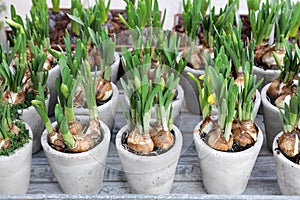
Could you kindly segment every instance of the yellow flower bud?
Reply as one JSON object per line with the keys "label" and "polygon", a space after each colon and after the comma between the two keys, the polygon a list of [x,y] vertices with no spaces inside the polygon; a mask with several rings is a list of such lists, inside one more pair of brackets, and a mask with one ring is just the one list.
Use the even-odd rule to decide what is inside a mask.
{"label": "yellow flower bud", "polygon": [[212,105],[215,103],[215,98],[216,98],[215,94],[211,94],[208,98],[208,102],[211,106]]}
{"label": "yellow flower bud", "polygon": [[205,76],[204,74],[200,76],[199,75],[199,80],[204,80]]}

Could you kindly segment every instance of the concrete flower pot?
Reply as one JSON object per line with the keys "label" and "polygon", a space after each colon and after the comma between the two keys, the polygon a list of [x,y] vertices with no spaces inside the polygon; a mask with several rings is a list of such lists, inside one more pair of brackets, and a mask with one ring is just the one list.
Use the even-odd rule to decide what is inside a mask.
{"label": "concrete flower pot", "polygon": [[[8,156],[0,156],[0,194],[26,194],[29,186],[31,168],[32,152],[32,140],[31,138],[28,143],[24,144],[21,148],[17,149],[12,155]],[[34,137],[33,136],[32,132],[29,126],[25,123],[26,129],[30,130],[29,131],[30,138]]]}
{"label": "concrete flower pot", "polygon": [[[99,115],[99,117],[109,128],[111,131],[113,128],[114,123],[114,119],[116,112],[118,104],[119,92],[119,91],[115,84],[112,83],[113,94],[110,100],[102,105],[97,107]],[[75,115],[82,115],[89,116],[89,111],[87,108],[79,107],[78,108],[74,108],[74,111]]]}
{"label": "concrete flower pot", "polygon": [[246,150],[239,152],[224,152],[215,150],[206,144],[200,137],[200,126],[202,122],[201,122],[194,128],[194,139],[195,145],[197,152],[201,170],[203,181],[204,186],[207,193],[216,194],[242,194],[246,187],[254,165],[260,150],[263,143],[263,134],[259,128],[258,140],[256,142],[252,147]]}
{"label": "concrete flower pot", "polygon": [[[33,141],[32,150],[32,154],[34,154],[41,150],[41,136],[45,128],[45,126],[40,116],[37,112],[33,106],[31,106],[25,109],[18,110],[19,113],[21,113],[20,118],[23,121],[29,125],[32,131],[33,135],[32,143]],[[50,94],[49,93],[46,99],[46,107],[48,110],[49,106],[50,98]]]}
{"label": "concrete flower pot", "polygon": [[182,146],[182,137],[181,133],[177,127],[173,126],[173,129],[175,133],[175,143],[173,147],[166,152],[162,154],[154,156],[142,156],[134,154],[125,149],[122,143],[122,135],[126,132],[128,127],[124,126],[118,133],[116,137],[116,145],[117,151],[121,161],[123,169],[126,175],[127,180],[131,188],[132,192],[136,193],[149,194],[165,194],[170,193],[176,169]]}
{"label": "concrete flower pot", "polygon": [[180,84],[182,87],[184,91],[184,97],[186,105],[186,108],[191,112],[195,114],[201,114],[201,110],[199,104],[199,94],[197,84],[192,80],[188,77],[187,73],[189,72],[193,74],[197,78],[204,74],[205,74],[205,70],[194,69],[188,66],[186,66],[184,70],[180,79]]}
{"label": "concrete flower pot", "polygon": [[300,186],[299,182],[300,178],[300,165],[297,164],[291,161],[285,157],[278,148],[278,141],[279,137],[284,133],[280,132],[274,139],[273,144],[273,155],[275,160],[276,168],[277,180],[280,190],[281,194],[286,195],[300,195]]}
{"label": "concrete flower pot", "polygon": [[[181,86],[179,85],[178,84],[176,88],[177,92],[177,97],[176,99],[172,101],[171,105],[173,106],[172,116],[175,121],[176,118],[179,114],[181,110],[181,108],[184,98],[184,92]],[[129,107],[129,100],[125,94],[125,98],[126,106]],[[155,115],[155,109],[153,106],[151,115],[154,119]],[[166,113],[166,116],[169,116],[170,106]]]}
{"label": "concrete flower pot", "polygon": [[257,80],[259,80],[263,78],[264,78],[263,82],[259,88],[258,88],[260,92],[264,86],[271,82],[279,76],[280,72],[280,70],[265,70],[262,68],[255,66],[253,66],[252,73],[257,76]]}
{"label": "concrete flower pot", "polygon": [[267,91],[271,84],[271,82],[264,87],[263,88],[261,92],[262,103],[264,123],[266,136],[267,145],[270,151],[272,151],[272,147],[273,141],[277,133],[283,131],[283,125],[281,120],[279,116],[279,109],[270,102],[267,96]]}
{"label": "concrete flower pot", "polygon": [[[120,62],[120,57],[118,53],[119,52],[114,52],[114,62],[111,67],[112,67],[111,80],[114,83],[116,83],[118,78],[118,74]],[[97,77],[100,76],[101,73],[99,72],[101,71],[97,71]],[[91,76],[93,77],[95,72],[91,72]]]}
{"label": "concrete flower pot", "polygon": [[[48,143],[48,134],[47,130],[44,131],[41,140],[43,149],[55,176],[64,193],[77,194],[96,194],[101,190],[105,167],[106,165],[106,159],[108,151],[110,140],[110,131],[106,124],[101,121],[103,139],[102,139],[101,143],[92,149],[86,152],[80,153],[65,153],[57,151],[51,147]],[[80,121],[84,122],[84,124],[87,124],[88,118],[87,116],[79,116]],[[55,122],[51,125],[55,126],[58,124]]]}
{"label": "concrete flower pot", "polygon": [[54,114],[54,109],[57,102],[57,95],[58,97],[56,86],[56,78],[61,76],[60,69],[59,65],[57,65],[55,66],[49,70],[48,80],[47,81],[47,85],[50,91],[50,100],[49,104],[48,115],[50,116]]}
{"label": "concrete flower pot", "polygon": [[[256,97],[254,106],[253,115],[253,117],[254,121],[256,117],[260,107],[261,103],[261,96],[258,89],[257,91],[256,89]],[[212,115],[217,116],[218,114],[218,109],[214,108],[212,110]]]}

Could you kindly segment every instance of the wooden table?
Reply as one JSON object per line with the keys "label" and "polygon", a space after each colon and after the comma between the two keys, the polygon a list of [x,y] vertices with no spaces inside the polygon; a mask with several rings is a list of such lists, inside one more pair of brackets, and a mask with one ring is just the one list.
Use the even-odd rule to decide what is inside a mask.
{"label": "wooden table", "polygon": [[[198,159],[196,155],[194,144],[192,138],[193,129],[200,120],[200,116],[188,112],[183,104],[181,115],[176,121],[184,137],[184,143],[181,156],[177,168],[171,193],[170,195],[159,196],[155,195],[137,195],[129,194],[128,186],[125,175],[121,168],[121,164],[114,145],[115,136],[120,127],[125,124],[125,120],[121,111],[118,110],[107,160],[107,165],[104,177],[102,191],[97,195],[68,195],[62,194],[62,191],[55,178],[43,151],[33,155],[30,184],[29,190],[27,195],[17,196],[0,196],[0,200],[9,198],[18,199],[282,199],[283,196],[272,196],[275,195],[280,195],[279,188],[276,179],[275,165],[273,157],[271,153],[267,148],[265,140],[255,165],[246,189],[244,195],[231,196],[221,195],[207,195],[203,186]],[[260,127],[264,132],[264,128],[262,115],[258,115],[256,121]],[[289,199],[300,199],[298,197],[283,197]],[[120,99],[125,99],[121,90]]]}

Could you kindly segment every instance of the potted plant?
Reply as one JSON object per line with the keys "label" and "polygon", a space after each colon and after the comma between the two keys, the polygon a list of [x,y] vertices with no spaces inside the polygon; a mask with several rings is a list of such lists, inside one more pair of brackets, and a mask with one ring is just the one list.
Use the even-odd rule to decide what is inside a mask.
{"label": "potted plant", "polygon": [[[250,76],[249,73],[245,73],[244,85],[244,89],[239,88],[234,82],[233,78],[228,78],[216,68],[209,66],[207,69],[204,79],[204,93],[200,99],[203,112],[203,121],[198,124],[194,130],[194,139],[202,174],[204,187],[208,193],[221,194],[242,194],[245,189],[253,167],[263,142],[263,135],[259,128],[254,124],[253,117],[253,107],[252,95],[259,85],[255,83],[256,76]],[[215,101],[218,106],[218,119],[213,119],[211,115],[211,105]],[[236,109],[236,100],[239,106]],[[197,85],[201,86],[199,80]],[[219,69],[227,69],[223,67]],[[216,163],[222,163],[221,165]]]}
{"label": "potted plant", "polygon": [[[95,33],[93,30],[89,29],[91,36],[100,50],[100,63],[101,73],[97,78],[97,73],[92,73],[91,71],[91,76],[96,79],[96,97],[97,107],[100,117],[103,121],[112,131],[114,123],[114,117],[117,109],[117,105],[119,93],[118,89],[115,84],[111,83],[111,74],[113,62],[115,45],[111,39],[107,35],[107,30],[103,30],[99,33]],[[61,54],[64,54],[66,57],[67,63],[74,78],[80,76],[80,71],[79,69],[82,64],[82,60],[89,60],[89,64],[90,62],[87,51],[86,43],[79,40],[76,41],[76,47],[74,51],[72,50],[69,35],[70,34],[66,33],[65,43],[66,53],[60,53],[56,51],[51,51],[56,58],[60,59]],[[74,110],[75,114],[80,115],[84,115],[88,116],[89,114],[87,103],[88,100],[86,96],[85,90],[82,84],[80,84],[76,91],[74,98]]]}
{"label": "potted plant", "polygon": [[[261,87],[260,90],[268,83],[272,81],[280,74],[280,70],[274,58],[273,54],[276,54],[277,58],[282,66],[285,54],[284,44],[284,40],[288,40],[292,39],[296,36],[298,27],[299,27],[300,23],[297,19],[299,14],[300,8],[300,2],[292,5],[290,0],[283,2],[278,6],[276,2],[270,1],[265,2],[267,3],[263,3],[261,9],[257,11],[250,9],[250,19],[252,30],[253,39],[256,41],[255,53],[254,60],[255,64],[253,67],[253,73],[257,75],[259,79],[260,78],[264,77],[264,82]],[[275,35],[276,37],[275,44],[273,44],[274,36],[270,36],[275,25]],[[289,27],[288,24],[292,24]]]}
{"label": "potted plant", "polygon": [[[221,32],[224,28],[229,26],[229,24],[233,23],[234,13],[233,13],[235,4],[227,4],[225,8],[220,10],[219,17],[215,16],[215,6],[210,10],[210,14],[207,16],[205,15],[207,11],[210,1],[202,1],[202,3],[198,3],[197,1],[193,1],[193,5],[189,0],[183,5],[184,8],[183,19],[185,27],[185,32],[190,41],[191,44],[196,44],[196,33],[200,27],[200,23],[193,23],[198,21],[200,15],[200,21],[202,26],[201,32],[203,35],[203,40],[200,40],[200,47],[194,47],[189,59],[188,58],[188,48],[184,48],[182,57],[189,60],[186,66],[183,73],[183,77],[181,80],[181,84],[185,92],[185,99],[188,110],[193,113],[200,114],[199,104],[198,95],[199,97],[197,86],[194,82],[190,80],[187,74],[189,72],[193,74],[197,77],[203,75],[205,71],[204,69],[206,62],[205,56],[205,52],[208,52],[207,57],[213,57],[213,47],[215,39],[218,33],[217,31]],[[197,9],[197,5],[201,7],[201,9]]]}
{"label": "potted plant", "polygon": [[[252,74],[253,65],[254,61],[254,48],[255,44],[253,41],[249,42],[248,41],[244,42],[242,40],[242,27],[240,21],[237,27],[232,27],[232,32],[228,34],[224,32],[218,37],[216,37],[215,48],[215,54],[223,56],[223,57],[227,55],[232,64],[231,71],[230,69],[230,74],[234,79],[235,84],[239,86],[240,90],[243,89],[245,76],[247,74]],[[259,92],[260,91],[256,90],[252,97],[254,104],[253,119],[255,119],[259,109],[261,101],[261,97]],[[219,52],[217,51],[222,50],[223,45],[225,52]],[[221,60],[216,62],[222,62]],[[259,81],[261,80],[256,80]]]}
{"label": "potted plant", "polygon": [[290,99],[289,105],[285,102],[284,111],[280,110],[280,117],[282,121],[283,127],[283,131],[278,134],[274,139],[273,144],[273,155],[275,160],[276,168],[277,180],[280,190],[281,194],[286,195],[299,195],[299,186],[297,183],[299,179],[299,169],[300,171],[299,162],[299,144],[300,146],[299,138],[300,102],[300,91],[298,87],[297,93]]}
{"label": "potted plant", "polygon": [[[29,185],[31,168],[32,150],[32,139],[33,135],[31,130],[29,126],[25,123],[14,118],[14,114],[15,110],[12,109],[9,103],[6,100],[4,103],[0,103],[1,118],[0,139],[0,160],[1,166],[0,177],[1,181],[0,186],[0,194],[24,194],[27,192]],[[4,91],[5,86],[1,90],[1,97]]]}
{"label": "potted plant", "polygon": [[[95,91],[95,81],[90,74],[90,67],[86,59],[81,67],[81,76],[75,77],[72,75],[64,54],[59,57],[59,63],[61,70],[62,80],[57,79],[57,86],[60,102],[55,108],[55,119],[58,121],[51,124],[46,112],[44,97],[38,96],[32,103],[39,114],[42,118],[46,128],[41,139],[43,148],[54,173],[64,193],[76,193],[80,194],[93,193],[98,193],[101,189],[105,166],[107,153],[109,148],[110,134],[109,128],[104,123],[100,121],[96,104]],[[75,116],[73,104],[73,99],[77,88],[81,81],[87,96],[87,102],[90,116]]]}
{"label": "potted plant", "polygon": [[[106,58],[107,62],[112,62],[109,65],[110,75],[109,79],[114,83],[117,82],[120,60],[119,54],[115,50],[115,42],[113,42],[113,38],[109,38],[108,30],[105,25],[107,18],[104,14],[108,13],[100,13],[101,9],[108,11],[109,8],[105,6],[102,0],[98,2],[91,8],[82,11],[81,18],[73,15],[68,15],[71,20],[78,26],[79,26],[81,30],[80,39],[87,45],[89,61],[93,72],[97,71],[98,75],[105,73],[103,68],[103,64],[101,64],[105,56],[105,52],[101,45],[101,42],[105,41],[109,42],[112,46],[111,46],[110,50],[112,50],[113,56],[111,59]],[[99,40],[99,36],[102,36],[101,40]],[[100,67],[100,71],[96,70]],[[98,36],[95,35],[98,34]]]}
{"label": "potted plant", "polygon": [[265,124],[265,128],[268,147],[271,151],[272,147],[272,143],[276,134],[282,131],[282,125],[278,114],[279,112],[277,107],[284,108],[284,104],[290,101],[291,97],[295,95],[297,84],[294,80],[299,70],[300,60],[300,51],[297,44],[292,45],[285,41],[284,44],[286,53],[284,59],[284,63],[282,67],[278,60],[275,54],[275,60],[277,60],[277,65],[281,71],[279,76],[274,80],[263,88],[261,93],[262,99],[263,111],[263,115]]}
{"label": "potted plant", "polygon": [[[175,173],[176,167],[179,157],[182,145],[182,136],[180,132],[172,123],[172,111],[168,117],[165,113],[169,108],[173,95],[172,91],[178,83],[179,79],[174,79],[174,74],[170,76],[170,80],[164,83],[160,69],[156,71],[155,85],[148,77],[146,72],[150,70],[151,62],[150,52],[140,57],[134,55],[136,62],[134,63],[135,67],[132,71],[132,76],[128,80],[128,85],[122,78],[121,80],[127,97],[130,101],[130,110],[125,113],[128,125],[124,126],[118,133],[116,137],[116,145],[127,179],[132,190],[137,193],[164,194],[170,192]],[[153,122],[155,126],[151,123],[152,106],[155,101],[157,101],[156,109],[157,113],[156,121]]]}
{"label": "potted plant", "polygon": [[[20,24],[25,32],[27,41],[27,58],[30,62],[34,54],[34,47],[37,46],[41,48],[47,55],[43,67],[43,71],[48,71],[48,76],[47,85],[49,89],[50,94],[49,115],[53,115],[55,105],[57,101],[57,94],[55,82],[57,76],[60,76],[59,66],[56,65],[54,58],[49,52],[48,49],[50,48],[49,27],[49,20],[48,7],[45,0],[41,1],[33,1],[33,4],[30,10],[30,17],[26,16],[25,22],[16,12],[14,6],[11,6],[11,19],[16,23]],[[15,37],[19,34],[17,29],[13,24],[9,24],[13,31],[11,37]]]}
{"label": "potted plant", "polygon": [[46,105],[48,109],[50,96],[46,84],[48,75],[47,71],[43,71],[43,67],[46,57],[46,55],[38,47],[34,48],[35,52],[32,58],[32,61],[27,61],[26,44],[26,38],[25,33],[22,27],[18,24],[14,24],[14,22],[7,19],[8,22],[12,24],[19,28],[20,35],[15,39],[14,46],[10,54],[4,52],[1,46],[1,62],[0,73],[1,77],[5,80],[7,84],[4,92],[1,97],[3,103],[7,100],[10,105],[20,114],[20,118],[24,121],[30,126],[33,133],[33,153],[37,152],[41,149],[40,138],[44,128],[41,124],[41,119],[36,113],[30,102],[39,93],[37,86],[39,83],[43,85],[44,91],[47,94]]}

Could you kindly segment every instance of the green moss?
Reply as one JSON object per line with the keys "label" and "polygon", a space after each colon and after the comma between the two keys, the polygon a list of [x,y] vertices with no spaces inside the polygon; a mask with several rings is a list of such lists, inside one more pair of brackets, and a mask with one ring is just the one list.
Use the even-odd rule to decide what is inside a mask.
{"label": "green moss", "polygon": [[31,139],[29,135],[29,130],[26,129],[25,124],[17,120],[16,125],[21,129],[18,135],[15,135],[11,133],[8,133],[8,135],[11,141],[11,143],[10,147],[6,149],[0,150],[0,156],[8,156],[14,153],[14,151],[24,146],[24,144],[28,143],[29,139]]}

